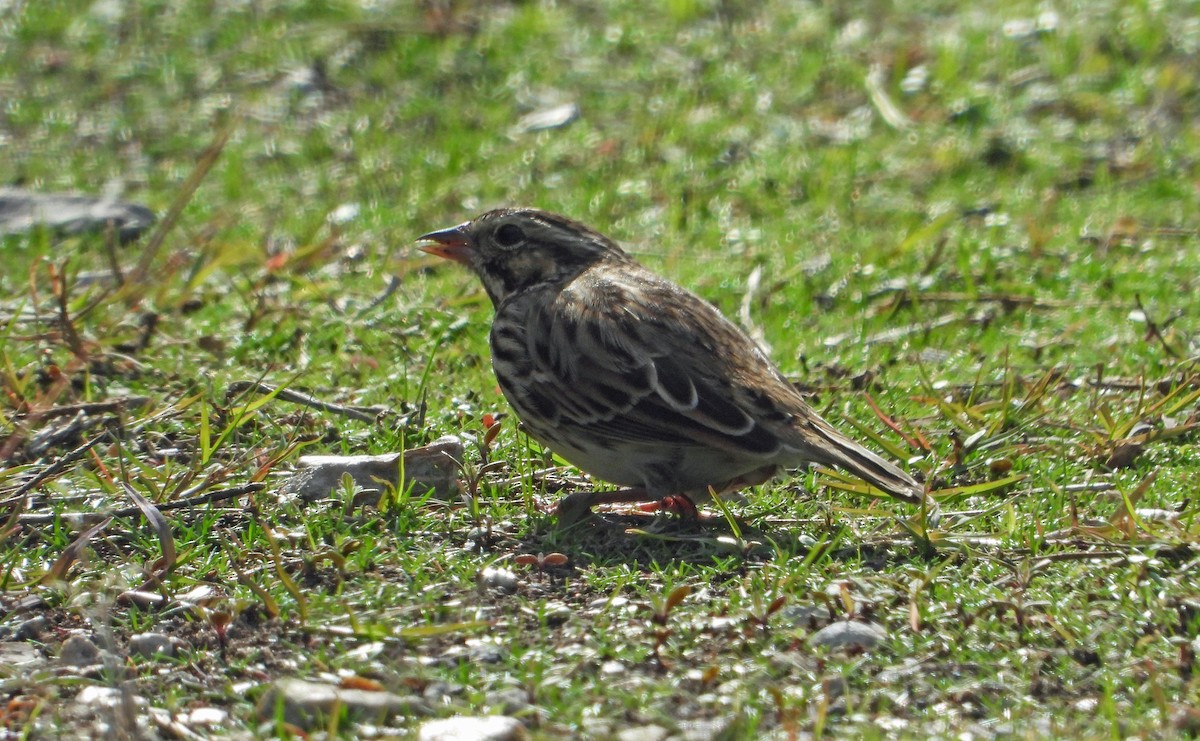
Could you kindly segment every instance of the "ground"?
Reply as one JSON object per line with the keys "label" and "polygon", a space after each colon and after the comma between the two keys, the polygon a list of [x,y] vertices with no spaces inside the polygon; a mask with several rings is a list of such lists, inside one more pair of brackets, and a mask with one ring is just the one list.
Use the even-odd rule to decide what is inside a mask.
{"label": "ground", "polygon": [[[37,193],[80,192],[147,205],[157,224],[126,244],[114,230],[69,235],[42,228],[3,235],[0,280],[0,666],[5,736],[411,736],[432,717],[510,715],[532,738],[1171,737],[1200,734],[1200,579],[1196,495],[1200,385],[1198,6],[1192,2],[997,3],[595,2],[100,2],[14,3],[0,10],[0,135],[5,183]],[[551,514],[557,498],[593,483],[526,437],[496,388],[486,347],[491,307],[472,275],[414,250],[415,237],[501,205],[532,205],[568,214],[610,235],[651,268],[698,292],[755,336],[824,416],[925,481],[941,513],[875,497],[831,471],[802,471],[701,510],[702,520],[619,509],[592,525],[563,532]],[[290,495],[286,482],[302,454],[377,454],[419,449],[448,434],[463,442],[459,491],[358,493],[350,482],[310,501]],[[282,702],[280,681],[299,678],[396,701],[387,711]]]}

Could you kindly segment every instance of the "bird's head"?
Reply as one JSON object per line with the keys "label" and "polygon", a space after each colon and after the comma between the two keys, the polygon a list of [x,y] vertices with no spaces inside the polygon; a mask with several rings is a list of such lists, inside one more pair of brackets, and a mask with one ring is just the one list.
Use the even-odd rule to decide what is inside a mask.
{"label": "bird's head", "polygon": [[509,297],[536,286],[563,285],[597,262],[614,259],[624,261],[631,259],[612,241],[584,225],[559,215],[530,208],[507,208],[487,212],[464,224],[423,235],[418,239],[432,243],[419,247],[422,251],[467,265],[477,274],[495,307]]}

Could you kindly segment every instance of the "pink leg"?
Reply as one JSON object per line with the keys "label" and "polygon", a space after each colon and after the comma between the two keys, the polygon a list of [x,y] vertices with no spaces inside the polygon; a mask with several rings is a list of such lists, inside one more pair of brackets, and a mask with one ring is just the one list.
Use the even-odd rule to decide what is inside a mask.
{"label": "pink leg", "polygon": [[694,518],[698,516],[695,504],[686,495],[680,494],[661,497],[649,493],[646,489],[639,487],[632,487],[613,491],[593,492],[576,492],[562,499],[557,506],[556,512],[560,524],[566,526],[580,521],[590,513],[593,506],[605,504],[651,503],[653,507],[677,511],[686,519]]}

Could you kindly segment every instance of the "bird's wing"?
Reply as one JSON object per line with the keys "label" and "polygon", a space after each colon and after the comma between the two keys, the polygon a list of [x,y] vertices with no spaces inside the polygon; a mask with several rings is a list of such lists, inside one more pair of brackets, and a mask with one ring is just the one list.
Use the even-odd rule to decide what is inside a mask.
{"label": "bird's wing", "polygon": [[649,276],[637,290],[613,283],[569,288],[556,298],[557,305],[543,305],[531,313],[525,334],[532,368],[523,386],[523,396],[548,422],[569,415],[574,424],[585,425],[600,439],[704,447],[768,459],[780,453],[782,444],[770,421],[783,422],[789,418],[769,404],[762,392],[763,374],[768,384],[786,384],[756,345],[707,303],[677,287]]}

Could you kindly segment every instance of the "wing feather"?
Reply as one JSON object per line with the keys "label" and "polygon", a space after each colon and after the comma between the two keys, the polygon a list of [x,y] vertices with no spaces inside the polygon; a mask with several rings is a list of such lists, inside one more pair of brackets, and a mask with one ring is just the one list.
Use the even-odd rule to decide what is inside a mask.
{"label": "wing feather", "polygon": [[[730,358],[713,353],[712,347],[728,347],[728,339],[710,335],[713,326],[752,346],[741,351],[757,353],[757,348],[708,304],[691,300],[689,309],[709,314],[702,317],[669,315],[650,307],[680,305],[677,300],[654,301],[654,290],[629,291],[624,297],[581,296],[568,290],[558,297],[558,305],[532,306],[526,339],[532,371],[526,381],[525,394],[541,408],[558,404],[558,414],[546,416],[561,424],[563,414],[603,442],[638,440],[684,447],[714,448],[766,458],[779,454],[782,441],[756,418],[756,407],[749,392],[728,379],[740,376],[729,372]],[[679,290],[656,282],[649,287],[660,292]]]}

